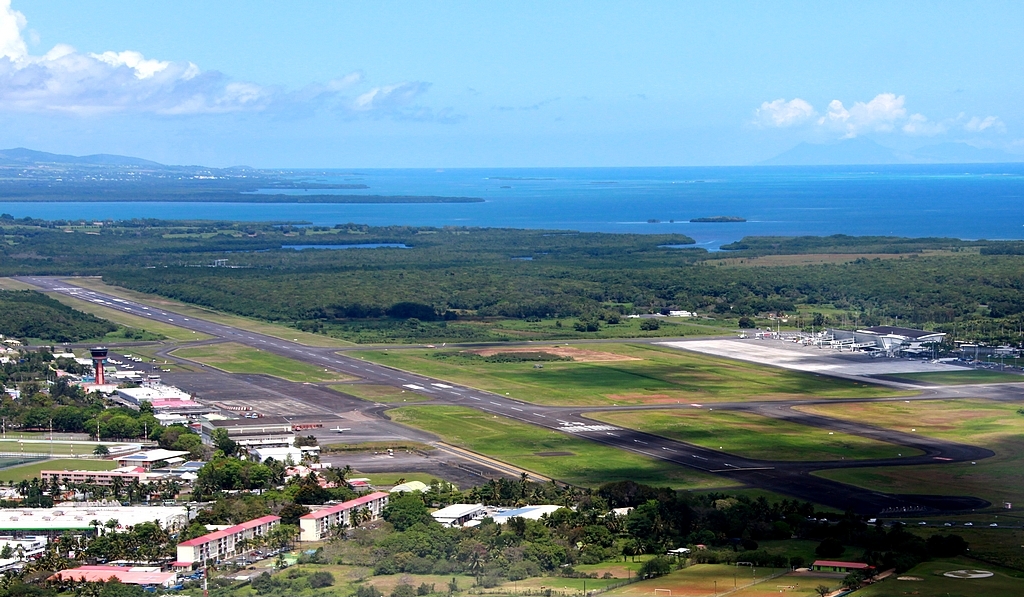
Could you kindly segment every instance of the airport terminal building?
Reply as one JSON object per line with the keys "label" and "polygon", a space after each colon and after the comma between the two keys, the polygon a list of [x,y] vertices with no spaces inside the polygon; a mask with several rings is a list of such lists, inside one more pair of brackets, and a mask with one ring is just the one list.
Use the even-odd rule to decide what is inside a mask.
{"label": "airport terminal building", "polygon": [[845,348],[856,350],[881,351],[891,355],[901,352],[924,352],[931,350],[926,345],[941,343],[947,334],[943,332],[936,332],[893,326],[875,326],[854,331],[834,329],[829,330],[834,347]]}

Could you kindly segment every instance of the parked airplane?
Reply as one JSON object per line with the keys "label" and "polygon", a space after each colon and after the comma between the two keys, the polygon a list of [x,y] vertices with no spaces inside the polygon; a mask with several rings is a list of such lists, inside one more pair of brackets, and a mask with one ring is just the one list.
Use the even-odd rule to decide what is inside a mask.
{"label": "parked airplane", "polygon": [[332,428],[330,431],[341,433],[351,430],[351,428],[343,428],[339,427]]}

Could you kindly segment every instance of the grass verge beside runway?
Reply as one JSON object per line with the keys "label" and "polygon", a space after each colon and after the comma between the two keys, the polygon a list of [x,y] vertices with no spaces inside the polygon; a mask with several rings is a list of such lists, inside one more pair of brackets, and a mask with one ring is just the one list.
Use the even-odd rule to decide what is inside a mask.
{"label": "grass verge beside runway", "polygon": [[198,362],[230,373],[249,374],[264,374],[282,378],[294,382],[315,382],[347,381],[353,378],[337,372],[330,371],[268,352],[231,342],[221,343],[177,349],[172,353],[176,356]]}
{"label": "grass verge beside runway", "polygon": [[898,381],[911,381],[939,385],[993,384],[998,383],[1024,383],[1024,375],[981,369],[964,369],[959,371],[945,372],[929,372],[883,375],[878,377]]}
{"label": "grass verge beside runway", "polygon": [[40,477],[40,470],[80,470],[99,471],[112,470],[117,467],[116,462],[108,460],[63,459],[56,459],[42,461],[0,470],[0,482],[28,480]]}
{"label": "grass verge beside runway", "polygon": [[1021,465],[1020,454],[1024,453],[1024,415],[1016,413],[1020,405],[980,400],[947,400],[804,406],[798,408],[803,411],[856,421],[870,421],[872,425],[989,448],[997,454],[993,457],[972,463],[940,464],[822,471],[814,474],[834,480],[880,491],[902,493],[948,495],[970,495],[989,500],[997,509],[1003,502],[1024,503],[1024,469]]}
{"label": "grass verge beside runway", "polygon": [[336,347],[351,346],[353,343],[329,337],[305,332],[285,326],[223,313],[154,295],[145,294],[106,284],[98,278],[88,277],[86,278],[67,278],[71,283],[100,292],[135,301],[149,306],[170,309],[187,317],[192,317],[205,320],[310,346],[325,347]]}
{"label": "grass verge beside runway", "polygon": [[[897,396],[906,394],[863,383],[745,363],[661,347],[635,344],[586,344],[579,347],[619,359],[596,362],[567,361],[523,362],[490,362],[451,350],[422,349],[350,352],[346,354],[405,370],[511,396],[515,398],[539,404],[556,405],[629,405],[782,399],[800,397],[842,398],[876,396]],[[537,342],[531,349],[541,352],[554,345]]]}
{"label": "grass verge beside runway", "polygon": [[866,438],[771,418],[749,413],[701,409],[663,411],[622,411],[586,413],[589,418],[619,426],[646,432],[716,450],[720,450],[743,457],[767,460],[814,461],[825,460],[892,458],[920,455],[920,451]]}
{"label": "grass verge beside runway", "polygon": [[651,458],[598,444],[566,434],[536,427],[465,407],[409,406],[388,411],[389,416],[397,422],[434,433],[447,442],[563,482],[586,487],[596,487],[608,482],[627,480],[658,486],[669,486],[681,489],[705,489],[732,485],[731,481]]}
{"label": "grass verge beside runway", "polygon": [[405,390],[391,386],[356,383],[330,385],[326,387],[338,392],[348,394],[371,402],[388,403],[421,402],[431,400],[431,398],[409,390]]}

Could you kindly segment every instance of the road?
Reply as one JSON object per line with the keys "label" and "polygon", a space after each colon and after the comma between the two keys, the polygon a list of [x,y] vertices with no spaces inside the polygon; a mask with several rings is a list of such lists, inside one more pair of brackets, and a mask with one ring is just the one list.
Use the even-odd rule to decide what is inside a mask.
{"label": "road", "polygon": [[[980,460],[994,455],[990,450],[796,411],[793,406],[820,403],[830,404],[898,399],[805,400],[716,404],[714,408],[741,410],[866,437],[923,451],[921,456],[881,460],[848,460],[815,462],[771,461],[748,459],[638,431],[616,427],[586,418],[579,407],[567,408],[535,405],[500,395],[372,363],[340,354],[337,348],[317,348],[181,314],[74,285],[66,280],[46,277],[21,277],[17,279],[46,291],[64,294],[148,319],[165,322],[231,342],[235,342],[359,378],[370,383],[405,389],[430,397],[435,404],[465,406],[727,478],[743,484],[838,508],[873,515],[891,515],[966,510],[986,507],[989,502],[969,496],[959,497],[886,494],[843,484],[811,475],[815,471],[828,469],[951,463]],[[1017,401],[1024,397],[1019,386],[976,386],[969,395]],[[930,400],[966,397],[965,386],[930,389],[912,399]],[[369,415],[380,417],[381,406],[355,400],[348,407],[365,411]],[[688,405],[662,405],[647,407],[618,407],[626,411],[644,408],[696,408]],[[616,407],[587,407],[585,411],[609,410]]]}

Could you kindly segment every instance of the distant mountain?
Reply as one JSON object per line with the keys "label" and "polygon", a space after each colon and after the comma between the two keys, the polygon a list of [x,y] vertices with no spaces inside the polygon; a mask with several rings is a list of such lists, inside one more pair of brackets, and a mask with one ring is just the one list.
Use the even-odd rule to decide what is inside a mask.
{"label": "distant mountain", "polygon": [[115,166],[122,167],[165,167],[161,163],[134,157],[106,154],[98,154],[83,156],[64,155],[32,150],[24,148],[15,148],[13,149],[0,150],[0,165],[60,164],[83,165]]}
{"label": "distant mountain", "polygon": [[979,148],[960,142],[948,142],[923,147],[910,151],[901,151],[886,147],[866,138],[853,138],[830,144],[812,144],[804,142],[760,164],[765,165],[832,165],[887,164],[950,163],[999,163],[1024,161],[1024,156],[1013,155],[1001,150],[988,148]]}
{"label": "distant mountain", "polygon": [[860,137],[841,141],[833,144],[812,144],[804,142],[762,163],[764,165],[839,165],[862,164],[892,164],[901,162],[892,149],[883,146],[869,139]]}

